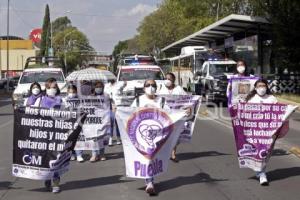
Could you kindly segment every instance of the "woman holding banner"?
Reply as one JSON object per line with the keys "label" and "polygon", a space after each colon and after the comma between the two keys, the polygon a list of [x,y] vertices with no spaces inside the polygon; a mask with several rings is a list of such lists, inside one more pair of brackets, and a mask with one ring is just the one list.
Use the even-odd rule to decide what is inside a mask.
{"label": "woman holding banner", "polygon": [[35,104],[39,105],[42,97],[42,90],[40,84],[37,82],[35,82],[31,84],[29,92],[29,96],[24,102],[24,106],[34,106]]}
{"label": "woman holding banner", "polygon": [[[41,102],[38,104],[36,101],[35,106],[45,108],[54,108],[58,109],[61,107],[62,103],[62,99],[60,96],[60,91],[55,78],[49,78],[48,80],[47,78],[45,85],[46,91],[46,95],[42,97]],[[54,174],[53,179],[52,178],[53,184],[52,191],[53,193],[57,193],[60,192],[60,188],[59,185],[60,181],[60,177],[59,174]],[[51,186],[51,180],[46,180],[45,183],[45,187],[48,189],[46,190],[50,190]]]}
{"label": "woman holding banner", "polygon": [[[101,146],[103,146],[98,150],[92,150],[92,157],[90,158],[90,162],[95,162],[99,160],[104,161],[106,160],[105,153],[105,138],[100,142],[102,142]],[[105,99],[109,99],[109,98],[104,92],[104,86],[103,82],[99,81],[98,80],[95,84],[95,88],[93,90],[92,95],[96,96],[97,97],[101,98],[105,97]],[[110,106],[111,108],[111,105]]]}
{"label": "woman holding banner", "polygon": [[[137,97],[133,102],[131,106],[132,107],[147,107],[164,108],[165,106],[165,102],[164,98],[159,97],[155,95],[157,90],[157,85],[155,81],[155,80],[150,79],[152,80],[146,80],[144,84],[144,90],[145,94],[142,95]],[[155,195],[156,193],[154,186],[154,177],[145,179],[146,187],[145,192],[149,194],[150,195]]]}
{"label": "woman holding banner", "polygon": [[[187,94],[183,89],[182,87],[178,85],[176,87],[175,83],[175,79],[176,79],[174,74],[170,72],[166,74],[166,79],[164,83],[158,92],[159,95],[187,95]],[[170,160],[171,160],[176,163],[179,162],[179,161],[176,156],[177,144],[174,148],[172,152]]]}
{"label": "woman holding banner", "polygon": [[[64,107],[68,109],[77,109],[68,102],[71,100],[79,100],[78,96],[77,87],[74,85],[72,84],[68,86],[67,91],[67,96],[62,100],[63,102]],[[82,156],[82,151],[80,150],[76,150],[72,152],[71,161],[77,160],[79,163],[84,162],[84,160]],[[78,155],[80,156],[77,156]]]}
{"label": "woman holding banner", "polygon": [[[253,77],[253,75],[249,74],[248,74],[246,65],[244,61],[241,60],[237,62],[237,67],[236,69],[237,73],[230,77],[233,78],[246,77],[248,76]],[[231,82],[229,81],[227,88],[227,92],[226,93],[228,98],[230,96],[230,92],[232,88]]]}
{"label": "woman holding banner", "polygon": [[[256,81],[254,85],[255,89],[246,97],[246,102],[249,103],[260,103],[275,104],[278,102],[276,98],[271,93],[270,89],[269,89],[267,80],[261,79],[257,81]],[[267,176],[266,177],[265,169],[266,167],[260,171],[257,171],[256,173],[256,177],[259,178],[260,184],[264,186],[269,184],[268,183]]]}

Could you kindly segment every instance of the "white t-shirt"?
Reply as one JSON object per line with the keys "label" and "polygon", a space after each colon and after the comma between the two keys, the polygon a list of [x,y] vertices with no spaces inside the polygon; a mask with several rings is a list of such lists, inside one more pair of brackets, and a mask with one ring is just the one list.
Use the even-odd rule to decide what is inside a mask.
{"label": "white t-shirt", "polygon": [[163,95],[187,95],[187,94],[183,89],[182,87],[178,85],[174,87],[174,88],[170,90],[164,85],[162,85],[161,89],[157,92],[158,94]]}
{"label": "white t-shirt", "polygon": [[278,100],[272,95],[265,95],[262,97],[257,94],[255,94],[255,96],[251,98],[248,102],[249,103],[267,103],[274,104],[278,103]]}
{"label": "white t-shirt", "polygon": [[148,107],[161,108],[162,106],[162,98],[158,97],[157,97],[154,99],[150,99],[144,94],[140,96],[139,97],[139,105],[137,105],[137,99],[135,99],[131,105],[131,107]]}

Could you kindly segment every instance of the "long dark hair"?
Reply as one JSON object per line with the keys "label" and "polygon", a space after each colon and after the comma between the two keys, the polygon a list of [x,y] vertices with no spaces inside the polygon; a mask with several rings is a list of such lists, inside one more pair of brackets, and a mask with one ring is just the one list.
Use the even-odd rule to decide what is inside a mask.
{"label": "long dark hair", "polygon": [[[245,68],[244,76],[250,76],[250,73],[248,71],[248,67],[245,61],[243,60],[238,60],[237,63],[238,65],[238,62],[242,62],[244,64]],[[236,68],[236,73],[239,74],[239,72],[237,70],[237,66]]]}
{"label": "long dark hair", "polygon": [[266,85],[267,91],[266,89],[266,94],[268,95],[272,94],[270,89],[269,89],[267,80],[263,79],[260,79],[256,81],[254,85],[254,89],[248,94],[246,98],[246,102],[247,102],[257,94],[257,92],[255,88],[256,88],[258,83],[264,83]]}
{"label": "long dark hair", "polygon": [[41,86],[38,82],[34,82],[30,85],[29,96],[33,95],[32,94],[32,90],[34,86],[37,86],[40,90],[40,95],[42,92]]}

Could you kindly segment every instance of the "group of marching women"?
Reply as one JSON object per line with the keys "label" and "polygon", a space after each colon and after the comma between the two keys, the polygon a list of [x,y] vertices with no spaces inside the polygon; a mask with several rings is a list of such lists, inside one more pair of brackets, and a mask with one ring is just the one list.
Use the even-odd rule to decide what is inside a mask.
{"label": "group of marching women", "polygon": [[[68,108],[68,100],[78,99],[80,95],[87,96],[92,96],[101,98],[108,97],[111,101],[114,104],[114,96],[124,88],[122,87],[118,87],[114,80],[110,80],[108,84],[104,85],[100,80],[93,83],[86,81],[82,81],[78,89],[75,84],[68,85],[66,97],[61,96],[60,90],[56,81],[54,78],[49,78],[45,84],[45,90],[42,90],[41,85],[36,82],[32,83],[30,89],[28,98],[24,102],[24,106],[59,109]],[[155,80],[147,80],[144,84],[144,90],[145,94],[140,96],[132,103],[131,107],[153,107],[162,108],[161,98],[157,96],[157,94],[166,95],[186,95],[186,92],[179,86],[175,86],[175,75],[169,72],[166,76],[165,84],[158,89]],[[108,142],[109,147],[113,145],[113,130],[115,130],[117,138],[116,144],[120,146],[121,142],[118,126],[114,117],[116,106],[112,104],[112,109],[111,116],[113,120],[111,133]],[[46,180],[45,185],[46,189],[55,193],[61,192],[59,187],[60,179],[60,175],[54,175],[52,180]],[[93,163],[100,160],[105,161],[106,160],[105,153],[105,145],[103,147],[97,150],[92,150],[92,154],[89,161]],[[146,179],[146,192],[153,195],[155,192],[153,178]],[[79,162],[84,162],[83,154],[83,150],[75,150],[70,160],[76,160]],[[177,163],[176,152],[176,147],[175,146],[169,159]]]}
{"label": "group of marching women", "polygon": [[[30,96],[25,102],[25,106],[33,106],[47,108],[59,108],[63,107],[67,99],[71,99],[78,98],[78,93],[76,85],[69,85],[67,90],[68,94],[64,98],[60,96],[60,91],[55,79],[49,78],[46,83],[45,91],[42,91],[41,86],[37,83],[32,83],[30,90]],[[175,77],[173,73],[168,73],[164,84],[159,88],[155,80],[146,80],[144,83],[144,94],[136,98],[130,107],[152,107],[165,109],[163,99],[158,95],[187,95],[183,88],[175,84]],[[108,85],[104,85],[102,81],[97,81],[92,85],[82,81],[81,94],[87,95],[100,96],[106,95],[113,100],[114,96],[120,89],[113,80]],[[277,100],[271,93],[266,80],[260,79],[255,82],[255,89],[249,94],[245,100],[246,103],[277,103]],[[52,185],[52,192],[56,193],[60,191],[59,183],[60,181],[60,177],[55,175],[52,180],[45,181],[45,186],[50,190]],[[101,149],[92,151],[92,155],[90,158],[91,163],[100,160],[105,161],[104,147]],[[145,186],[145,192],[153,196],[156,192],[154,184],[154,177],[145,179],[146,188]],[[237,73],[233,77],[242,77],[251,76],[246,73],[246,64],[242,61],[237,62]],[[267,185],[268,183],[267,177],[264,169],[255,173],[261,185]],[[75,151],[75,155],[73,159],[83,163],[82,151]],[[169,159],[177,163],[176,153],[176,144]],[[118,140],[116,144],[121,144],[120,135],[115,119],[114,122]],[[112,136],[110,136],[108,144],[112,146]],[[118,109],[117,106],[112,106],[113,110]],[[228,92],[231,88],[230,84],[228,86]],[[112,116],[114,117],[114,112],[112,112]]]}

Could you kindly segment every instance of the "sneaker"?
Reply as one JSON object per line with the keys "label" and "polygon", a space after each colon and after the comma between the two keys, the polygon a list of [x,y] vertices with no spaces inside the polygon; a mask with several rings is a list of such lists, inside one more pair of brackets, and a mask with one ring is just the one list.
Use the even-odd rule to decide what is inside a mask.
{"label": "sneaker", "polygon": [[269,184],[265,173],[261,173],[263,174],[260,174],[259,179],[260,185],[265,186],[267,186]]}
{"label": "sneaker", "polygon": [[51,191],[51,180],[46,180],[44,183],[45,187],[47,191]]}
{"label": "sneaker", "polygon": [[155,195],[156,195],[155,189],[153,183],[151,182],[147,184],[146,187],[145,192],[149,194],[150,196]]}
{"label": "sneaker", "polygon": [[117,139],[117,140],[116,144],[119,145],[123,144],[122,143],[120,139]]}
{"label": "sneaker", "polygon": [[114,138],[110,137],[109,138],[108,146],[113,146],[113,139]]}
{"label": "sneaker", "polygon": [[81,163],[84,162],[84,158],[80,155],[81,156],[77,156],[77,161]]}
{"label": "sneaker", "polygon": [[98,161],[99,159],[100,158],[96,155],[92,155],[92,156],[89,161],[93,163],[94,162]]}
{"label": "sneaker", "polygon": [[103,158],[102,156],[100,160],[102,161],[106,161],[107,160],[105,156],[103,156]]}
{"label": "sneaker", "polygon": [[76,156],[74,155],[72,155],[70,159],[72,161],[76,160]]}
{"label": "sneaker", "polygon": [[52,193],[59,193],[60,191],[60,187],[58,186],[54,186],[56,187],[52,187]]}

